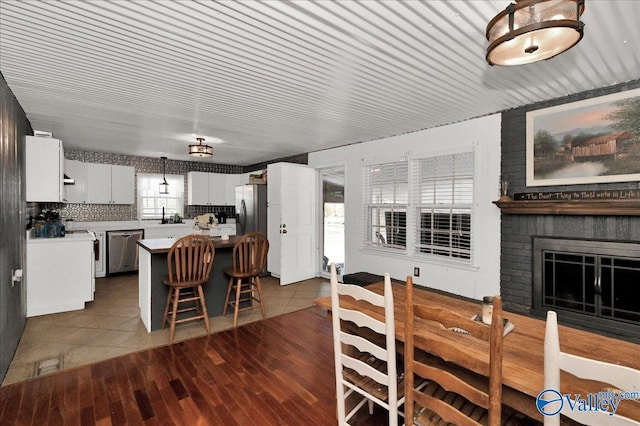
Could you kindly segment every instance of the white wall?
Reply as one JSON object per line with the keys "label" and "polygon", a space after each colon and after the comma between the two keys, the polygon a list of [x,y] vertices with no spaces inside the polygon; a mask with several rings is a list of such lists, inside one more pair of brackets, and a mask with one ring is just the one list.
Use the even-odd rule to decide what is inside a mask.
{"label": "white wall", "polygon": [[[404,280],[407,275],[412,275],[414,266],[420,267],[420,277],[414,277],[414,283],[477,299],[485,295],[495,295],[500,293],[499,275],[500,241],[500,210],[491,202],[499,198],[500,158],[500,142],[501,114],[496,114],[446,126],[333,149],[309,153],[309,167],[320,168],[338,165],[345,165],[345,263],[346,273],[365,271],[381,275],[388,271],[393,278]],[[438,155],[471,150],[475,150],[474,244],[474,266],[463,266],[450,262],[421,258],[412,258],[404,254],[392,255],[363,249],[361,168],[364,160],[377,160],[384,162],[398,160],[401,156]]]}

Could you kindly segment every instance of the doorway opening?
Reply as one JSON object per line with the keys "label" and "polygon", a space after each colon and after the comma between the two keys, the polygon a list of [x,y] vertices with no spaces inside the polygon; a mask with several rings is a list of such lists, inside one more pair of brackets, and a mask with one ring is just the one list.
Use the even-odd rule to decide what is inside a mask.
{"label": "doorway opening", "polygon": [[320,174],[322,186],[322,206],[323,212],[322,216],[321,248],[320,252],[321,256],[321,268],[320,275],[326,277],[330,277],[330,267],[331,263],[335,263],[340,282],[345,269],[345,238],[344,225],[345,215],[344,192],[344,166],[319,170]]}

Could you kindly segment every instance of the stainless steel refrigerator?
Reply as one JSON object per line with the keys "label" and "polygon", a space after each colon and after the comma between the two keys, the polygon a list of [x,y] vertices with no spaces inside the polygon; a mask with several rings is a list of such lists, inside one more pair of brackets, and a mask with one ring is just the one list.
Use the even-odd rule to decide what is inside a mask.
{"label": "stainless steel refrigerator", "polygon": [[260,232],[267,235],[267,185],[243,185],[241,186],[236,186],[235,192],[236,196],[236,212],[237,218],[236,223],[238,236],[250,232]]}

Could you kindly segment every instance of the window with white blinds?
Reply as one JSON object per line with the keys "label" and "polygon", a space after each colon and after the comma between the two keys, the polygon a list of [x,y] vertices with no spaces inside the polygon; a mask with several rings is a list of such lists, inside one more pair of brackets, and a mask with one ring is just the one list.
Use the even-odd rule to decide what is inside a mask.
{"label": "window with white blinds", "polygon": [[138,173],[137,177],[138,185],[138,213],[140,219],[158,219],[162,218],[162,209],[164,206],[166,217],[177,213],[183,217],[184,201],[184,175],[166,175],[166,179],[168,183],[168,194],[160,194],[159,184],[163,181],[163,174]]}
{"label": "window with white blinds", "polygon": [[413,189],[412,205],[416,213],[415,253],[433,255],[468,260],[472,259],[472,214],[474,183],[474,175],[473,152],[467,152],[420,159],[412,161],[412,181]]}
{"label": "window with white blinds", "polygon": [[363,221],[365,225],[364,234],[364,240],[365,246],[374,247],[381,247],[404,250],[406,246],[406,237],[407,233],[406,218],[408,203],[408,161],[403,161],[363,166],[363,201],[365,217]]}

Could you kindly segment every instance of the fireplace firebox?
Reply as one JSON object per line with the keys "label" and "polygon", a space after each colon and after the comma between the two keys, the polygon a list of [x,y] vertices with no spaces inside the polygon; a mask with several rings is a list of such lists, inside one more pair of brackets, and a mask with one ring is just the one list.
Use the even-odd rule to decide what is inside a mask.
{"label": "fireplace firebox", "polygon": [[560,239],[552,238],[534,238],[533,269],[534,286],[533,291],[533,312],[542,315],[548,310],[554,310],[565,322],[586,328],[640,340],[640,299],[637,295],[640,284],[640,244],[623,242]]}

